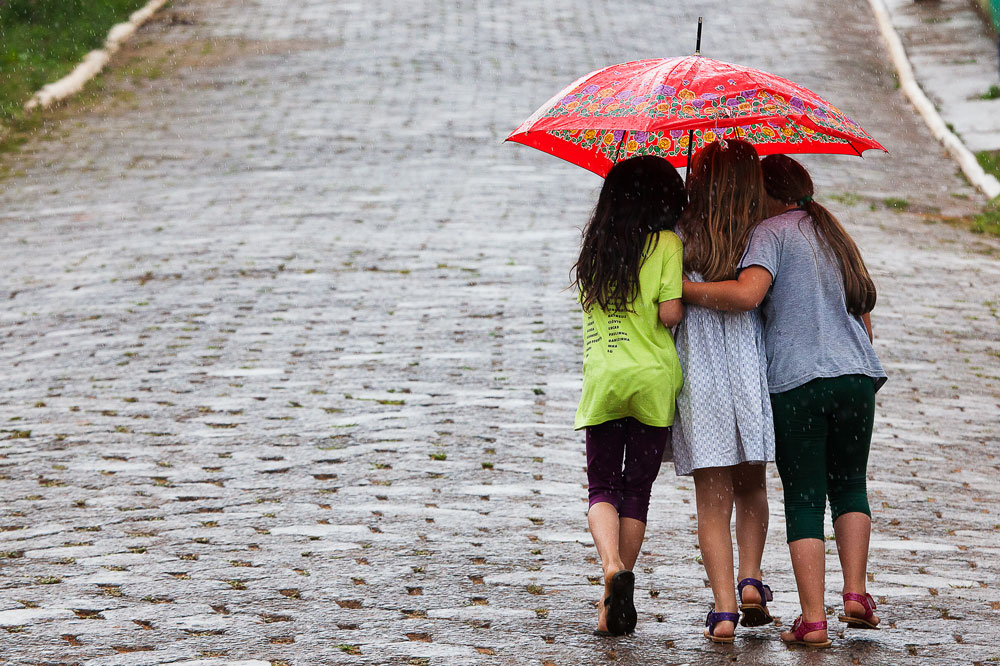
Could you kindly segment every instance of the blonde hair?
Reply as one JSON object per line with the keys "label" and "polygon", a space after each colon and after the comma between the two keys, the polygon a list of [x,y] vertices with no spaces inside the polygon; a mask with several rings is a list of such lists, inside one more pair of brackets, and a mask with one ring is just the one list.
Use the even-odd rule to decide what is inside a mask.
{"label": "blonde hair", "polygon": [[765,194],[759,156],[750,143],[735,138],[711,143],[695,155],[687,184],[689,203],[677,224],[684,241],[684,271],[699,273],[705,281],[727,280],[736,278],[738,264],[743,255],[751,232],[764,215]]}

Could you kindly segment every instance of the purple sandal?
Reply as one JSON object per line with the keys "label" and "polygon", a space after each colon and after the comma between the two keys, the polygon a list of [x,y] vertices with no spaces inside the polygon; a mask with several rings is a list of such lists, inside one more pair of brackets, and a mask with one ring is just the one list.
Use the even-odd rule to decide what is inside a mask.
{"label": "purple sandal", "polygon": [[870,594],[844,593],[843,598],[844,602],[851,601],[855,601],[862,605],[865,610],[865,616],[860,616],[850,615],[846,612],[838,618],[841,622],[846,623],[848,628],[865,629],[878,629],[877,623],[873,622],[874,612],[876,605],[874,600]]}
{"label": "purple sandal", "polygon": [[[741,624],[746,627],[755,627],[773,623],[773,619],[766,607],[767,602],[773,600],[773,595],[770,587],[764,584],[760,580],[753,578],[745,578],[739,582],[737,590],[740,601],[739,610],[743,613]],[[742,591],[746,586],[754,587],[759,593],[761,600],[760,604],[746,604],[742,602]]]}
{"label": "purple sandal", "polygon": [[739,620],[739,614],[728,612],[717,612],[711,609],[707,615],[705,624],[707,628],[703,635],[714,643],[734,643],[734,636],[726,636],[718,637],[714,635],[715,626],[720,622],[726,621],[733,622],[734,626]]}
{"label": "purple sandal", "polygon": [[817,622],[803,622],[800,615],[794,622],[791,629],[794,638],[791,640],[782,639],[787,646],[800,645],[816,648],[828,648],[832,646],[832,641],[828,639],[824,641],[808,641],[804,640],[804,636],[809,633],[814,631],[827,630],[827,623],[825,620]]}

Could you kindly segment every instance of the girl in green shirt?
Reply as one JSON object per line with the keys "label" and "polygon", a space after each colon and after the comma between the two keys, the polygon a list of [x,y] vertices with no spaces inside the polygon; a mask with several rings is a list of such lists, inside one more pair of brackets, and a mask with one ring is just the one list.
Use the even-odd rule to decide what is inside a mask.
{"label": "girl in green shirt", "polygon": [[684,185],[677,171],[660,157],[644,156],[617,163],[608,174],[593,214],[584,231],[581,252],[574,268],[584,314],[585,343],[582,392],[574,427],[585,428],[590,506],[587,523],[602,561],[605,585],[596,634],[619,635],[633,632],[636,622],[633,569],[643,540],[651,488],[660,465],[674,417],[675,397],[681,386],[681,368],[669,329],[682,319],[682,244],[672,230],[687,200]]}

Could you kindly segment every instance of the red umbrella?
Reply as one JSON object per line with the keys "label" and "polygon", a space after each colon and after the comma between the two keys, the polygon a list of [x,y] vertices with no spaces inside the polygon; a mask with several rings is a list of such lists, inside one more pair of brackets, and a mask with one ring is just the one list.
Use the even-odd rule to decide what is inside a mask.
{"label": "red umbrella", "polygon": [[686,163],[690,140],[695,150],[718,138],[741,138],[755,145],[761,155],[775,153],[826,153],[859,155],[867,149],[886,150],[857,123],[815,93],[788,80],[763,71],[697,56],[635,61],[603,68],[578,79],[552,98],[506,138],[536,148],[605,176],[615,162],[639,155],[659,155],[678,167]]}

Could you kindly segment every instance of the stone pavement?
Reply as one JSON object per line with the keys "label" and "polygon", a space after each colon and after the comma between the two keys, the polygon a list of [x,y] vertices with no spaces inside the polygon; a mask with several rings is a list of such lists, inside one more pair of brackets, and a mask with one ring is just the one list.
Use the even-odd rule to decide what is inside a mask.
{"label": "stone pavement", "polygon": [[[479,664],[985,664],[1000,659],[995,623],[1000,617],[1000,358],[1000,243],[946,224],[982,204],[897,93],[862,0],[828,3],[773,2],[629,3],[612,14],[597,0],[490,3],[459,1],[179,0],[119,60],[93,110],[69,112],[15,157],[0,192],[0,318],[0,493],[0,664],[146,665]],[[821,193],[860,242],[881,290],[875,320],[877,347],[892,377],[881,394],[870,476],[875,517],[870,579],[886,628],[846,634],[825,654],[785,650],[774,628],[742,630],[734,648],[706,645],[700,626],[711,599],[696,547],[692,483],[665,467],[654,490],[648,540],[638,567],[640,625],[633,639],[591,637],[600,573],[586,527],[582,436],[570,429],[580,382],[580,318],[567,284],[579,233],[601,181],[589,173],[520,146],[499,144],[510,129],[573,77],[609,62],[688,53],[698,13],[706,15],[705,54],[774,70],[834,98],[892,151],[891,156],[809,158]],[[771,531],[764,565],[785,625],[797,607],[783,535],[779,481],[772,475]],[[831,549],[827,603],[838,610],[837,559]]]}

